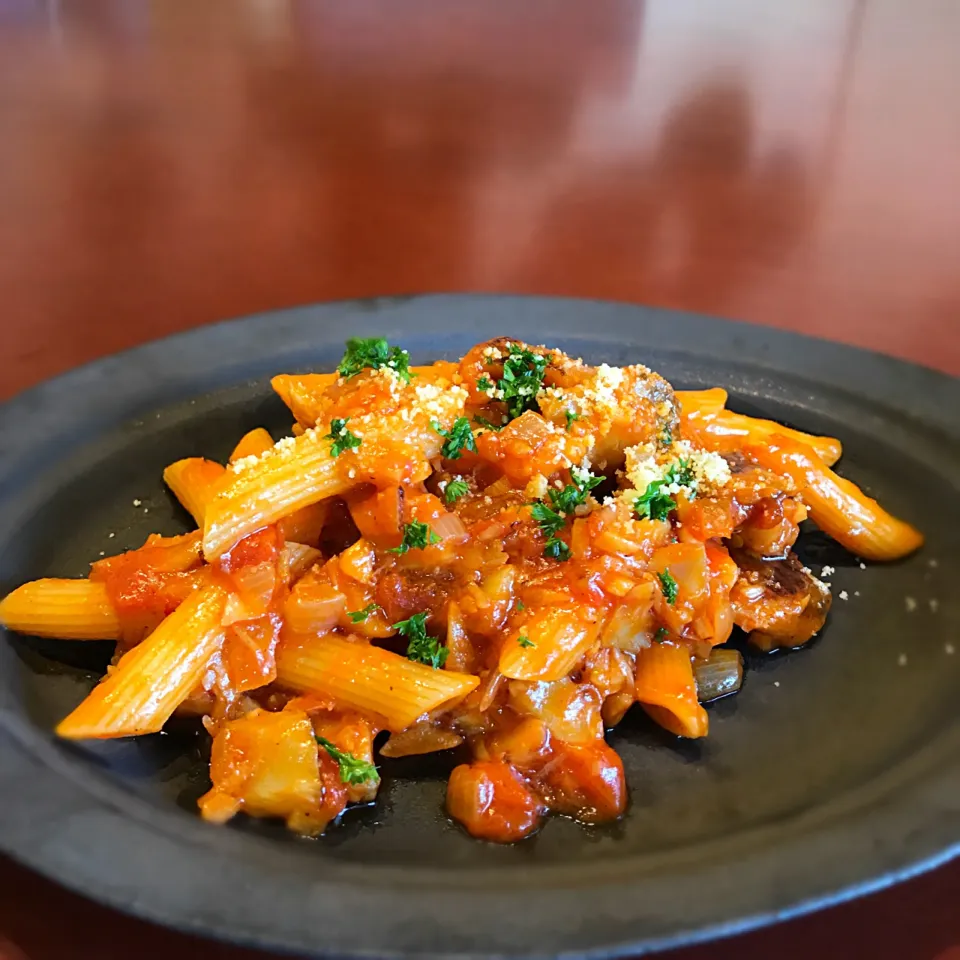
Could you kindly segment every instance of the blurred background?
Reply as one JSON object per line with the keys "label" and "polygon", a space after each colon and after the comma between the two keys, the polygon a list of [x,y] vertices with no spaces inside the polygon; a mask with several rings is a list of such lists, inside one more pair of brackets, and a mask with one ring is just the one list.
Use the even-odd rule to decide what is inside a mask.
{"label": "blurred background", "polygon": [[[0,399],[101,354],[226,317],[320,300],[437,291],[504,291],[609,298],[692,310],[798,330],[869,347],[960,374],[960,3],[955,0],[525,0],[325,0],[0,0]],[[960,960],[960,870],[955,864],[889,892],[727,943],[675,953],[675,959],[869,956],[883,960]],[[126,958],[145,944],[182,956],[235,960],[263,956],[160,932],[87,903],[8,863],[0,863],[0,959]]]}
{"label": "blurred background", "polygon": [[107,351],[227,316],[323,299],[442,290],[524,291],[615,298],[679,307],[811,331],[959,371],[960,162],[960,5],[953,0],[843,0],[679,2],[529,0],[523,4],[377,0],[0,0],[0,298],[5,312],[0,348],[11,366],[4,393]]}

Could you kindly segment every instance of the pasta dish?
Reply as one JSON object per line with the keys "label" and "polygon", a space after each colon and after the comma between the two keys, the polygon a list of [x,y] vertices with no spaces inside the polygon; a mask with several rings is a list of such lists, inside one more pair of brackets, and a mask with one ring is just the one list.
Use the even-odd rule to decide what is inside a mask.
{"label": "pasta dish", "polygon": [[829,589],[799,562],[793,548],[805,518],[863,560],[891,561],[920,547],[923,537],[831,469],[841,455],[840,442],[729,411],[725,390],[678,391],[645,366],[592,366],[552,349],[503,338],[476,345],[459,361],[413,367],[405,350],[377,338],[350,340],[336,373],[276,376],[271,383],[294,417],[291,434],[276,442],[262,427],[243,435],[226,465],[194,456],[168,465],[163,480],[195,522],[193,533],[150,536],[139,549],[97,560],[86,579],[42,579],[23,584],[0,602],[0,624],[32,636],[117,641],[108,673],[57,727],[58,736],[74,740],[156,734],[173,715],[197,717],[211,737],[210,790],[198,801],[203,818],[222,823],[238,814],[283,819],[293,832],[318,836],[352,804],[372,803],[381,781],[376,760],[460,749],[445,795],[448,814],[478,839],[512,843],[536,831],[550,812],[595,824],[622,816],[628,797],[621,759],[603,738],[635,706],[676,737],[707,736],[707,702],[740,689],[742,658],[727,642],[736,626],[759,651],[799,647],[822,629],[831,604]]}

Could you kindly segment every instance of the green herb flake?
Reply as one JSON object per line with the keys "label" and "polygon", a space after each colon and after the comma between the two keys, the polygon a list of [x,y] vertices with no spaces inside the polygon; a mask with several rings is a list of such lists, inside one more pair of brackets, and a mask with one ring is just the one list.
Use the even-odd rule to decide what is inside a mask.
{"label": "green herb flake", "polygon": [[413,615],[409,619],[394,624],[393,628],[409,640],[406,655],[409,660],[429,665],[435,669],[442,668],[449,654],[449,650],[441,645],[440,641],[426,634],[426,621],[429,615],[428,611]]}
{"label": "green herb flake", "polygon": [[485,373],[478,378],[476,385],[477,389],[482,392],[487,393],[493,389],[494,385],[490,378]]}
{"label": "green herb flake", "polygon": [[671,426],[667,423],[663,428],[659,438],[661,445],[670,446],[673,442],[673,436]]}
{"label": "green herb flake", "polygon": [[503,365],[503,372],[499,386],[500,397],[506,404],[509,417],[513,419],[519,416],[525,411],[537,408],[537,395],[542,387],[546,368],[549,362],[549,357],[536,354],[515,344],[510,344],[509,355]]}
{"label": "green herb flake", "polygon": [[565,411],[566,425],[566,430],[569,431],[573,423],[574,422],[582,418],[581,414],[573,410],[569,409]]}
{"label": "green herb flake", "polygon": [[452,460],[460,459],[464,449],[473,452],[477,451],[476,443],[468,419],[464,417],[458,417],[449,431],[445,430],[436,419],[431,421],[431,427],[442,437],[447,438],[441,449],[441,457]]}
{"label": "green herb flake", "polygon": [[574,514],[576,507],[585,504],[590,491],[603,482],[603,477],[596,477],[584,469],[575,467],[570,471],[574,483],[566,485],[561,491],[549,490],[549,497],[555,509],[562,514],[569,516]]}
{"label": "green herb flake", "polygon": [[531,505],[531,514],[534,520],[538,523],[543,534],[548,537],[554,537],[565,525],[565,519],[557,512],[541,502],[536,502]]}
{"label": "green herb flake", "polygon": [[515,611],[521,612],[526,609],[525,605],[522,600],[518,600],[515,607]]}
{"label": "green herb flake", "polygon": [[524,648],[532,648],[536,646],[535,642],[534,642],[528,637],[524,635],[520,635],[517,639],[517,643]]}
{"label": "green herb flake", "polygon": [[569,546],[562,540],[556,537],[552,537],[545,545],[543,553],[544,557],[558,561],[563,561],[568,560],[571,554]]}
{"label": "green herb flake", "polygon": [[343,783],[350,785],[372,782],[379,782],[380,776],[374,764],[360,759],[352,754],[341,750],[329,740],[320,736],[315,736],[316,740],[338,764],[340,776]]}
{"label": "green herb flake", "polygon": [[678,583],[668,570],[657,574],[661,584],[665,600],[671,605],[675,604],[678,596]]}
{"label": "green herb flake", "polygon": [[409,369],[409,353],[399,347],[391,347],[385,338],[349,338],[346,343],[346,350],[337,371],[347,380],[366,369],[378,369],[385,368],[392,369],[405,383],[409,383],[412,375]]}
{"label": "green herb flake", "polygon": [[666,627],[661,626],[657,630],[653,638],[654,642],[658,643],[662,643],[667,639],[669,632]]}
{"label": "green herb flake", "polygon": [[652,481],[645,490],[634,502],[634,508],[639,517],[665,521],[673,510],[677,509],[677,502],[664,488],[676,485],[686,487],[691,498],[694,494],[696,478],[688,459],[681,458],[668,468],[662,479]]}
{"label": "green herb flake", "polygon": [[678,485],[690,487],[695,483],[695,475],[692,467],[688,459],[680,458],[669,467],[664,477],[663,483],[668,486],[675,483]]}
{"label": "green herb flake", "polygon": [[640,518],[647,518],[655,520],[666,520],[670,513],[677,508],[677,502],[668,494],[660,490],[665,482],[658,480],[650,483],[644,493],[634,500],[634,510]]}
{"label": "green herb flake", "polygon": [[448,482],[443,491],[445,503],[451,504],[461,497],[469,492],[469,487],[466,481],[460,479],[456,479]]}
{"label": "green herb flake", "polygon": [[357,448],[362,444],[361,438],[349,431],[346,427],[348,419],[332,419],[331,424],[331,431],[323,438],[332,440],[331,455],[335,458],[345,451]]}
{"label": "green herb flake", "polygon": [[377,603],[371,603],[360,610],[349,612],[347,615],[351,622],[357,624],[365,621],[379,608]]}
{"label": "green herb flake", "polygon": [[402,541],[399,546],[388,551],[400,555],[406,554],[410,549],[425,549],[428,545],[440,542],[440,538],[427,524],[416,521],[404,524]]}

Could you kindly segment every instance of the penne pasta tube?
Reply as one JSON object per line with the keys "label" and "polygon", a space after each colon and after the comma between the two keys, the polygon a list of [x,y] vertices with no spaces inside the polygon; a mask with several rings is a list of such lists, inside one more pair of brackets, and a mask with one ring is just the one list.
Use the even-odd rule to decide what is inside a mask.
{"label": "penne pasta tube", "polygon": [[842,456],[842,443],[835,438],[808,434],[768,420],[754,418],[729,411],[724,410],[688,421],[701,445],[707,449],[722,452],[737,449],[748,443],[763,443],[775,435],[781,435],[811,447],[828,466],[835,464]]}
{"label": "penne pasta tube", "polygon": [[706,736],[708,731],[708,716],[698,700],[697,691],[689,649],[686,645],[665,641],[643,649],[637,654],[635,696],[642,707],[658,724],[677,736],[697,738]]}
{"label": "penne pasta tube", "polygon": [[259,456],[274,446],[274,442],[269,432],[260,426],[247,432],[236,445],[229,458],[230,464],[246,458]]}
{"label": "penne pasta tube", "polygon": [[[467,390],[451,384],[417,386],[392,399],[392,411],[375,414],[363,411],[368,398],[362,388],[352,398],[360,412],[356,418],[334,418],[330,425],[341,433],[321,435],[322,427],[305,431],[300,437],[287,437],[249,466],[233,465],[205,510],[203,549],[207,561],[215,560],[240,540],[259,529],[325,499],[343,493],[359,483],[370,482],[381,485],[421,482],[431,473],[430,459],[438,455],[445,435],[437,431],[449,429],[463,411]],[[346,446],[341,445],[346,435],[350,441]]]}
{"label": "penne pasta tube", "polygon": [[718,413],[724,409],[728,398],[727,391],[722,388],[716,387],[710,389],[686,391],[680,390],[675,391],[675,397],[680,404],[683,415],[688,416],[695,415],[704,416]]}
{"label": "penne pasta tube", "polygon": [[546,607],[528,620],[522,628],[509,634],[501,649],[498,671],[510,679],[523,680],[557,681],[567,676],[597,639],[600,626],[589,621],[578,611],[559,607]]}
{"label": "penne pasta tube", "polygon": [[801,489],[801,498],[809,509],[810,519],[822,530],[854,554],[875,561],[893,560],[910,554],[923,544],[924,536],[911,525],[894,517],[851,482],[839,476],[822,462],[811,448],[785,435],[773,435],[767,443],[748,446],[745,451],[762,466],[790,477]]}
{"label": "penne pasta tube", "polygon": [[221,622],[228,594],[220,586],[212,585],[192,594],[141,643],[122,657],[116,665],[75,710],[57,726],[58,735],[70,739],[103,739],[138,735],[158,732],[177,707],[186,700],[200,683],[212,657],[222,645],[224,634]]}
{"label": "penne pasta tube", "polygon": [[40,579],[25,584],[8,594],[0,604],[0,623],[8,629],[27,635],[73,640],[99,639],[118,640],[121,635],[120,621],[109,598],[105,584],[84,579]]}
{"label": "penne pasta tube", "polygon": [[271,386],[284,403],[290,410],[299,424],[306,428],[313,427],[323,416],[331,401],[325,396],[325,391],[336,382],[339,374],[333,374],[277,375],[271,379]]}
{"label": "penne pasta tube", "polygon": [[290,438],[289,445],[266,457],[250,468],[228,472],[216,495],[207,506],[204,523],[203,549],[207,560],[214,560],[244,537],[299,510],[323,499],[343,493],[354,484],[338,466],[330,451],[330,442],[319,437],[311,431],[296,439]]}
{"label": "penne pasta tube", "polygon": [[226,471],[221,464],[202,458],[193,457],[180,460],[170,465],[164,470],[163,479],[181,504],[193,517],[199,526],[203,526],[206,506],[214,494]]}
{"label": "penne pasta tube", "polygon": [[364,714],[383,718],[388,729],[395,732],[405,729],[426,713],[451,706],[480,685],[477,677],[429,667],[362,641],[327,635],[308,637],[283,637],[277,655],[277,678],[280,683],[297,691],[324,694]]}
{"label": "penne pasta tube", "polygon": [[[281,374],[272,378],[270,385],[294,415],[298,423],[307,428],[312,427],[325,416],[332,400],[325,393],[340,380],[339,372],[325,374]],[[439,361],[430,365],[410,367],[410,373],[415,377],[418,384],[429,383],[439,378],[449,378],[458,371],[459,364],[446,361]]]}

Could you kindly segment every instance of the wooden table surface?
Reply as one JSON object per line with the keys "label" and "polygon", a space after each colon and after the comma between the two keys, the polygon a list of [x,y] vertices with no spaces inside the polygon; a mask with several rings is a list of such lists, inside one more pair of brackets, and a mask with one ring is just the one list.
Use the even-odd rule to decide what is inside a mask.
{"label": "wooden table surface", "polygon": [[[526,0],[522,3],[436,0],[0,0],[0,393],[3,397],[84,361],[161,335],[236,315],[318,300],[427,291],[515,291],[610,298],[678,307],[800,330],[877,349],[960,374],[960,4],[953,0],[648,0]],[[718,958],[870,957],[879,960],[960,959],[960,865],[955,864],[892,890],[772,929],[672,954],[675,960]],[[95,907],[10,863],[0,863],[0,956],[47,960],[165,955],[253,960],[263,954],[201,943]]]}

